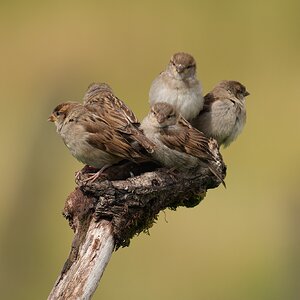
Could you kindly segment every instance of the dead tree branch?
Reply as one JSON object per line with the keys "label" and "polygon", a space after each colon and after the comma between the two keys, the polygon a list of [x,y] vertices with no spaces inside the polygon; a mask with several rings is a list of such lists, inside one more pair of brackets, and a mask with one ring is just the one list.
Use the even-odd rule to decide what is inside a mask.
{"label": "dead tree branch", "polygon": [[[169,208],[175,210],[178,206],[191,207],[196,206],[205,197],[207,189],[218,187],[221,181],[211,173],[208,168],[201,169],[200,173],[192,176],[161,168],[154,164],[137,165],[126,162],[110,168],[106,171],[106,177],[93,182],[84,181],[89,174],[83,173],[77,182],[78,187],[69,196],[66,202],[63,214],[69,221],[71,227],[75,233],[70,253],[61,273],[47,300],[60,299],[90,299],[96,288],[113,251],[121,246],[128,246],[132,237],[150,228],[154,223],[160,211]],[[217,144],[212,141],[210,145],[216,159],[215,166],[225,177],[226,167],[219,152]]]}

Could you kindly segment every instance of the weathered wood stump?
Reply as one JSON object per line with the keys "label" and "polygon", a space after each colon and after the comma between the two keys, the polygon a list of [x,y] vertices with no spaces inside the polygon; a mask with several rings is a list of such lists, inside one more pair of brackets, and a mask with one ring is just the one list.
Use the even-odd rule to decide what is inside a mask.
{"label": "weathered wood stump", "polygon": [[[218,187],[221,182],[206,168],[201,169],[198,174],[184,174],[176,171],[163,168],[153,163],[148,163],[137,165],[130,162],[122,162],[105,170],[105,176],[101,177],[93,182],[85,181],[90,174],[85,172],[87,168],[83,168],[82,175],[77,178],[77,188],[68,196],[63,213],[75,233],[69,256],[48,298],[49,300],[58,299],[90,299],[96,289],[101,277],[114,249],[121,247],[128,246],[132,237],[149,229],[157,218],[160,211],[169,208],[175,210],[178,206],[195,207],[205,196],[207,190]],[[226,168],[216,143],[211,141],[210,146],[215,158],[214,166],[225,178]]]}

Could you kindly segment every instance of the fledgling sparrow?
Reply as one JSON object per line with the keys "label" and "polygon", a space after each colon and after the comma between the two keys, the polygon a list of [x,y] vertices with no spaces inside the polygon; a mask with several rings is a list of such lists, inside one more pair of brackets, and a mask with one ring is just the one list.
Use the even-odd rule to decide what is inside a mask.
{"label": "fledgling sparrow", "polygon": [[204,133],[207,137],[211,137],[217,140],[218,144],[227,147],[230,143],[234,141],[241,132],[246,122],[246,116],[245,97],[249,95],[249,93],[244,85],[239,82],[235,81],[224,80],[217,84],[211,92],[210,92],[204,97],[205,101],[203,109],[195,119],[191,122],[193,126]]}
{"label": "fledgling sparrow", "polygon": [[191,54],[181,52],[173,54],[167,67],[152,83],[149,94],[149,101],[151,106],[158,102],[165,102],[175,106],[175,107],[182,116],[189,121],[196,117],[203,107],[204,102],[202,94],[202,87],[196,76],[196,62]]}
{"label": "fledgling sparrow", "polygon": [[156,148],[152,154],[154,158],[165,166],[170,168],[174,168],[180,171],[187,172],[193,172],[204,166],[209,168],[210,171],[225,185],[221,175],[211,164],[215,159],[209,147],[209,139],[202,133],[191,126],[191,124],[182,117],[173,106],[167,103],[157,103],[152,106],[151,110],[141,123],[141,127],[148,138],[156,144]]}
{"label": "fledgling sparrow", "polygon": [[[104,169],[124,159],[130,160],[136,162],[151,160],[146,154],[145,148],[139,143],[135,137],[135,133],[124,133],[120,130],[112,125],[110,121],[109,115],[100,116],[94,113],[85,106],[79,103],[71,102],[65,102],[57,106],[53,111],[48,120],[55,123],[58,134],[61,136],[65,144],[75,158],[81,162],[95,168],[100,169],[96,174],[88,179],[94,180],[102,173]],[[121,114],[119,114],[119,121],[125,127],[130,127],[130,121]],[[116,117],[118,114],[117,109],[110,111]],[[147,146],[154,145],[150,140]],[[146,151],[152,152],[154,148],[150,148]],[[144,137],[145,141],[148,138]]]}

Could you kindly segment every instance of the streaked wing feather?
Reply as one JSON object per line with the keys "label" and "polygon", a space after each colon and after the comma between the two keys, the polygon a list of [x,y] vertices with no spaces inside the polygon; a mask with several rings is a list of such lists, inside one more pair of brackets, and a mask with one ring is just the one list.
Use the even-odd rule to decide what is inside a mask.
{"label": "streaked wing feather", "polygon": [[141,130],[138,128],[140,124],[137,118],[133,112],[127,107],[123,101],[116,97],[110,92],[106,91],[97,94],[90,98],[86,99],[85,103],[85,107],[90,111],[98,115],[104,120],[109,120],[109,126],[113,129],[120,134],[125,134],[130,144],[130,140],[138,142],[147,152],[152,153],[155,146],[155,144],[145,137]]}
{"label": "streaked wing feather", "polygon": [[208,144],[208,139],[199,131],[191,126],[184,118],[180,118],[178,124],[180,129],[175,131],[177,132],[172,132],[168,131],[162,132],[161,137],[162,142],[167,146],[172,149],[182,152],[184,152],[190,155],[203,159],[210,159],[212,155],[211,155]]}
{"label": "streaked wing feather", "polygon": [[101,150],[108,152],[117,156],[129,159],[136,160],[145,160],[146,156],[139,151],[135,148],[132,147],[132,139],[125,137],[122,133],[115,130],[111,126],[103,117],[96,115],[89,111],[81,121],[87,133],[89,133],[89,136],[87,140],[92,146]]}
{"label": "streaked wing feather", "polygon": [[107,91],[103,92],[102,90],[102,92],[94,94],[93,94],[89,97],[87,97],[84,101],[84,105],[90,109],[97,111],[99,115],[103,115],[110,114],[114,111],[118,114],[123,116],[124,119],[131,123],[139,123],[137,118],[131,109],[128,108],[124,102],[112,94],[111,92]]}

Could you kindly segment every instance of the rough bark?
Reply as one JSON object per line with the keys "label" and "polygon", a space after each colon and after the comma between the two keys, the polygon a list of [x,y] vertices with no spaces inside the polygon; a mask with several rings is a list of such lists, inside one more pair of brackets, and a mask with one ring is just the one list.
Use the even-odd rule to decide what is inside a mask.
{"label": "rough bark", "polygon": [[[175,210],[178,206],[192,207],[198,204],[205,197],[207,189],[215,188],[220,185],[220,180],[211,173],[208,168],[203,168],[196,174],[190,175],[162,168],[152,163],[137,165],[127,162],[122,162],[118,165],[105,170],[106,176],[98,179],[93,182],[84,180],[89,176],[88,169],[84,168],[81,175],[77,177],[77,186],[74,192],[67,198],[63,214],[69,221],[71,227],[75,233],[69,257],[66,262],[61,273],[54,286],[48,299],[90,299],[95,290],[113,251],[121,246],[128,246],[132,237],[150,228],[157,218],[160,211],[169,208]],[[226,167],[219,152],[217,145],[212,141],[210,146],[215,158],[214,166],[225,178]]]}
{"label": "rough bark", "polygon": [[110,258],[114,248],[114,241],[112,233],[112,226],[110,222],[103,220],[98,223],[91,219],[87,230],[81,244],[73,243],[69,259],[67,261],[48,298],[49,299],[67,299],[71,300],[80,299],[90,299],[95,291],[102,276],[106,266]]}

